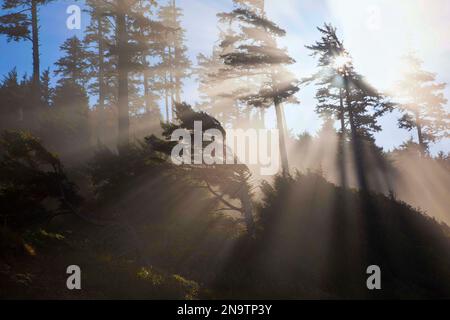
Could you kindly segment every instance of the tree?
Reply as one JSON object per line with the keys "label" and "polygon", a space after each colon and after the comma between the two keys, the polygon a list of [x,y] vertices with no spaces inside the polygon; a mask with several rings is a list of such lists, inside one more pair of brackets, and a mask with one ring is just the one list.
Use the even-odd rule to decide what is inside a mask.
{"label": "tree", "polygon": [[187,55],[187,48],[184,43],[185,41],[185,31],[181,23],[181,17],[183,16],[182,9],[176,6],[176,0],[170,0],[167,5],[161,6],[158,14],[159,22],[164,27],[160,29],[160,35],[162,36],[159,40],[159,47],[160,63],[153,68],[159,76],[160,80],[156,85],[159,91],[163,93],[165,104],[166,121],[170,120],[170,112],[174,117],[175,113],[175,103],[181,103],[181,97],[183,84],[183,80],[190,76],[191,63]]}
{"label": "tree", "polygon": [[48,107],[49,105],[50,107],[52,103],[52,99],[54,91],[54,90],[51,86],[50,70],[46,69],[42,74],[41,79],[41,84],[40,88],[41,94],[41,100],[44,106]]}
{"label": "tree", "polygon": [[130,85],[129,76],[131,72],[138,70],[142,70],[143,66],[142,59],[142,53],[148,49],[148,45],[139,40],[137,34],[140,30],[139,25],[148,25],[149,19],[141,9],[141,0],[115,0],[93,1],[89,3],[91,7],[100,8],[101,15],[108,19],[111,24],[112,41],[107,54],[113,56],[116,62],[115,75],[117,78],[117,95],[118,117],[118,140],[117,144],[119,151],[128,146],[130,137]]}
{"label": "tree", "polygon": [[[0,216],[4,225],[15,230],[24,230],[29,227],[47,222],[55,216],[71,213],[72,208],[76,207],[82,202],[76,187],[67,177],[60,161],[55,155],[44,148],[39,140],[27,133],[14,131],[4,131],[0,136]],[[53,206],[50,201],[54,201]]]}
{"label": "tree", "polygon": [[[367,189],[367,182],[365,176],[362,139],[373,145],[373,133],[380,131],[381,127],[378,123],[379,118],[387,112],[392,111],[393,105],[379,92],[365,81],[364,77],[355,71],[352,58],[336,34],[336,29],[329,24],[325,24],[323,28],[317,28],[323,37],[313,45],[306,47],[311,50],[314,57],[318,57],[318,71],[312,77],[305,79],[304,83],[316,82],[318,86],[316,97],[318,104],[316,110],[323,118],[333,117],[340,122],[340,153],[341,160],[339,166],[341,171],[345,166],[343,159],[343,145],[348,131],[352,141],[359,186],[363,189]],[[342,184],[346,185],[346,178],[341,176]]]}
{"label": "tree", "polygon": [[36,122],[37,117],[33,117],[35,104],[33,103],[32,84],[31,80],[26,75],[20,80],[15,68],[5,75],[0,85],[0,128],[5,129],[25,129],[30,130],[35,129]]}
{"label": "tree", "polygon": [[134,10],[143,14],[143,18],[138,19],[131,24],[131,41],[138,44],[142,50],[136,54],[135,61],[137,67],[131,72],[131,76],[129,84],[130,98],[130,110],[132,115],[131,122],[131,133],[133,137],[140,139],[146,137],[151,133],[160,132],[161,114],[158,105],[160,98],[158,90],[158,77],[157,67],[160,54],[165,48],[167,41],[167,34],[171,29],[155,18],[157,15],[156,9],[157,5],[156,1],[138,1]]}
{"label": "tree", "polygon": [[39,33],[38,8],[39,7],[47,4],[54,0],[3,0],[2,9],[10,12],[0,16],[0,34],[4,34],[8,37],[8,41],[18,41],[27,40],[32,43],[33,69],[33,82],[36,92],[39,85],[40,75]]}
{"label": "tree", "polygon": [[226,52],[227,48],[220,46],[225,44],[225,39],[232,36],[233,31],[227,27],[224,31],[221,27],[219,30],[219,44],[213,47],[212,54],[208,56],[203,54],[197,55],[197,67],[194,71],[198,77],[199,85],[199,90],[202,101],[198,107],[217,118],[225,126],[229,126],[236,127],[242,124],[242,119],[249,119],[248,108],[243,108],[242,103],[238,98],[242,93],[246,92],[249,85],[245,77],[236,70],[227,69],[227,73],[223,72],[226,67],[221,56]]}
{"label": "tree", "polygon": [[407,67],[403,78],[397,85],[397,90],[399,98],[399,108],[404,115],[399,119],[399,126],[410,131],[414,129],[417,131],[418,142],[423,154],[427,152],[429,144],[445,137],[449,137],[450,123],[450,118],[449,114],[445,109],[445,105],[448,101],[444,96],[443,91],[446,87],[446,83],[436,83],[436,74],[423,70],[422,66],[423,62],[413,54],[409,54],[404,57]]}
{"label": "tree", "polygon": [[[250,182],[252,175],[249,169],[245,164],[223,165],[205,165],[187,164],[185,163],[179,166],[173,166],[173,170],[177,172],[179,179],[190,179],[194,186],[206,189],[217,202],[221,204],[220,210],[234,211],[239,212],[242,216],[249,235],[254,237],[255,229],[251,186]],[[205,131],[212,129],[221,132],[223,140],[226,140],[226,132],[218,120],[203,112],[197,112],[193,110],[191,106],[184,103],[176,105],[176,116],[178,120],[179,124],[164,124],[163,140],[153,135],[146,139],[152,150],[156,151],[167,157],[171,155],[173,148],[177,143],[172,141],[171,137],[173,132],[180,129],[185,130],[191,137],[191,141],[194,141],[194,135],[203,135]],[[215,141],[224,150],[223,157],[232,157],[226,150],[225,141]],[[202,123],[202,132],[196,132],[195,122],[198,121]],[[194,161],[198,150],[194,150],[190,155]],[[203,142],[202,151],[207,148],[208,142]],[[241,206],[232,203],[237,200]]]}
{"label": "tree", "polygon": [[285,139],[286,131],[282,106],[283,102],[297,102],[293,95],[299,90],[297,79],[284,67],[295,62],[287,53],[285,49],[280,49],[277,45],[277,37],[285,36],[286,32],[266,17],[264,10],[264,0],[240,0],[235,2],[235,9],[231,12],[217,14],[221,22],[231,25],[236,24],[237,30],[226,37],[219,46],[225,50],[221,55],[225,66],[216,77],[223,79],[231,77],[244,77],[250,85],[236,95],[236,99],[240,100],[249,107],[264,110],[274,104],[275,107],[280,140],[280,152],[283,173],[287,174],[289,170]]}
{"label": "tree", "polygon": [[115,61],[111,57],[107,55],[111,44],[113,40],[111,34],[111,25],[107,15],[107,7],[100,2],[95,0],[87,0],[88,12],[91,18],[90,23],[87,27],[85,33],[84,41],[86,49],[90,51],[89,60],[91,76],[97,80],[92,82],[89,87],[89,92],[97,96],[98,100],[97,106],[102,110],[108,102],[113,101],[114,90],[113,73]]}
{"label": "tree", "polygon": [[309,78],[304,80],[305,83],[315,82],[318,87],[316,94],[316,99],[318,102],[316,110],[325,120],[331,116],[339,121],[341,133],[345,135],[347,131],[361,137],[371,138],[373,132],[381,131],[381,127],[377,123],[378,118],[392,109],[392,104],[387,103],[382,94],[368,84],[363,77],[354,70],[352,58],[345,48],[343,43],[336,34],[336,28],[329,24],[325,24],[323,28],[317,28],[322,35],[321,40],[310,46],[305,46],[312,51],[312,56],[318,58],[318,71]]}
{"label": "tree", "polygon": [[88,97],[84,88],[70,79],[68,80],[59,82],[55,89],[51,99],[52,103],[51,108],[47,108],[43,113],[42,119],[43,125],[41,131],[41,135],[46,144],[61,155],[64,160],[71,163],[85,160],[89,157],[90,141],[90,132],[88,120],[89,106],[88,101]]}
{"label": "tree", "polygon": [[86,49],[84,44],[75,36],[68,39],[60,46],[60,50],[66,54],[55,63],[56,67],[55,74],[60,76],[59,83],[70,81],[86,89],[90,78],[89,69],[89,61],[90,53]]}

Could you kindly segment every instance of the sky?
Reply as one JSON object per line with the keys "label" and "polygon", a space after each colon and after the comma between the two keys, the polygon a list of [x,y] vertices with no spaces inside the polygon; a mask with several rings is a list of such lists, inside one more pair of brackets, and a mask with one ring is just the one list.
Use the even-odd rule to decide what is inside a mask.
{"label": "sky", "polygon": [[[448,35],[450,31],[450,1],[445,0],[266,0],[266,9],[268,17],[287,31],[287,36],[278,43],[287,48],[290,54],[296,61],[292,68],[298,78],[303,78],[313,73],[316,63],[304,46],[314,43],[320,36],[316,28],[326,22],[331,23],[338,28],[338,33],[353,58],[356,69],[371,83],[381,90],[388,90],[400,76],[400,57],[411,50],[415,50],[424,62],[424,69],[437,73],[437,81],[450,83],[450,43]],[[199,53],[210,54],[213,46],[218,39],[216,13],[232,9],[232,0],[177,0],[177,4],[184,10],[183,25],[186,30],[186,39],[190,57],[194,64]],[[82,5],[82,1],[58,0],[40,9],[40,24],[42,69],[54,69],[53,64],[61,55],[59,48],[66,38],[76,35],[82,37],[84,28],[88,23],[88,18],[83,16],[81,30],[70,30],[66,28],[67,8],[73,4]],[[294,135],[305,132],[313,134],[320,128],[321,122],[315,111],[314,86],[304,87],[298,94],[300,105],[289,105],[285,107],[287,125]],[[0,36],[0,75],[4,75],[16,65],[19,74],[31,74],[31,46],[29,42],[7,43],[6,37]],[[376,135],[377,143],[386,150],[390,150],[400,145],[415,134],[397,128],[398,113],[394,112],[380,119],[384,130]],[[196,79],[189,79],[185,84],[183,99],[187,102],[194,105],[199,99]],[[450,140],[448,139],[431,146],[431,151],[435,154],[440,151],[450,152]],[[275,127],[275,115],[272,109],[267,116],[268,127]],[[445,90],[445,96],[450,100],[450,86]]]}

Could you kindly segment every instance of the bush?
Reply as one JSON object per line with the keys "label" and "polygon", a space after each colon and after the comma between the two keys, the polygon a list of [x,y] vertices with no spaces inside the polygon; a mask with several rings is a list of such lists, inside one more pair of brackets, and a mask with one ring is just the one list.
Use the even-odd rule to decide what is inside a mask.
{"label": "bush", "polygon": [[81,199],[78,194],[76,186],[67,178],[62,165],[57,156],[46,150],[36,138],[26,132],[6,131],[0,135],[0,217],[4,225],[15,230],[22,230],[47,221],[58,215],[70,213],[72,209],[81,203]]}

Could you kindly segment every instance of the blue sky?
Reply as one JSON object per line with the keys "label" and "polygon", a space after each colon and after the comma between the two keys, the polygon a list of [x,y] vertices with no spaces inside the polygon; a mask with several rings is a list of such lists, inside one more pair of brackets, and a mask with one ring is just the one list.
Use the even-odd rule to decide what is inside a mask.
{"label": "blue sky", "polygon": [[[315,28],[326,22],[334,23],[354,59],[356,67],[372,83],[383,90],[388,90],[399,75],[399,57],[410,49],[416,50],[424,61],[425,69],[438,73],[438,81],[450,83],[450,43],[447,38],[450,27],[450,1],[446,0],[363,0],[266,0],[267,15],[287,31],[287,37],[279,42],[286,47],[297,62],[292,68],[299,78],[309,75],[314,71],[315,63],[304,46],[312,43],[320,36]],[[185,10],[183,24],[187,31],[186,35],[189,54],[195,65],[198,53],[209,54],[214,43],[217,39],[216,12],[231,10],[232,0],[177,0],[177,4]],[[48,68],[53,69],[53,64],[60,56],[59,46],[65,39],[74,35],[82,36],[82,30],[70,30],[66,29],[67,7],[72,4],[82,5],[82,1],[58,0],[40,10],[42,70]],[[314,133],[321,127],[321,122],[315,113],[314,87],[306,87],[298,93],[300,105],[286,106],[286,118],[289,129],[296,133],[307,132]],[[1,76],[16,66],[20,74],[31,73],[31,47],[29,42],[7,43],[5,37],[0,37],[0,72]],[[391,149],[408,139],[413,134],[396,128],[396,119],[399,115],[394,113],[381,119],[384,131],[376,135],[377,143],[387,149]],[[193,105],[198,100],[197,82],[193,79],[186,82],[184,99]],[[434,153],[440,150],[450,152],[450,140],[446,139],[431,147]],[[268,112],[268,126],[275,126],[274,112]],[[89,23],[87,17],[82,18],[82,29]],[[445,96],[450,99],[450,88],[446,89]]]}

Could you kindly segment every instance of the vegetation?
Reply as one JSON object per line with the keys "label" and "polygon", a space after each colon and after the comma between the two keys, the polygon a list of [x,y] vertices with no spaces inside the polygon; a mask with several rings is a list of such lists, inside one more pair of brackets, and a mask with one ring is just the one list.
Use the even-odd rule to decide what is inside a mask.
{"label": "vegetation", "polygon": [[[11,41],[29,40],[32,44],[31,77],[10,66],[0,81],[0,298],[123,299],[321,298],[325,299],[450,298],[450,224],[448,191],[450,187],[450,154],[430,152],[431,144],[449,138],[449,116],[446,108],[445,85],[432,73],[423,70],[420,59],[408,54],[409,70],[390,94],[377,89],[360,72],[337,29],[330,24],[318,28],[318,40],[306,47],[318,63],[311,76],[299,80],[290,67],[296,62],[278,42],[289,33],[270,19],[262,0],[234,0],[231,11],[218,13],[219,38],[209,55],[199,53],[196,63],[190,60],[182,9],[175,1],[133,0],[85,0],[85,15],[90,18],[82,37],[72,36],[61,42],[58,57],[50,68],[41,72],[39,15],[52,1],[2,0],[0,19],[0,35]],[[266,112],[275,111],[273,122],[279,130],[279,146],[271,160],[280,159],[281,166],[278,175],[261,177],[257,167],[238,158],[238,154],[227,143],[227,129],[261,129],[267,126]],[[287,130],[283,104],[301,105],[297,98],[304,87],[316,87],[316,112],[324,122],[317,134],[305,133],[295,136]],[[389,152],[376,142],[375,134],[389,131],[382,119],[398,116],[398,127],[418,134]],[[75,264],[81,266],[83,291],[66,289],[66,267]],[[367,269],[372,264],[382,269],[382,290],[367,290]],[[219,160],[235,159],[234,164],[209,163],[195,148],[213,150]],[[179,165],[173,159],[174,147],[183,143],[189,160],[202,159]],[[200,101],[183,102],[187,83],[199,85]],[[177,133],[186,135],[194,144],[172,138]],[[209,138],[196,143],[196,136]],[[250,144],[244,151],[253,152]]]}

